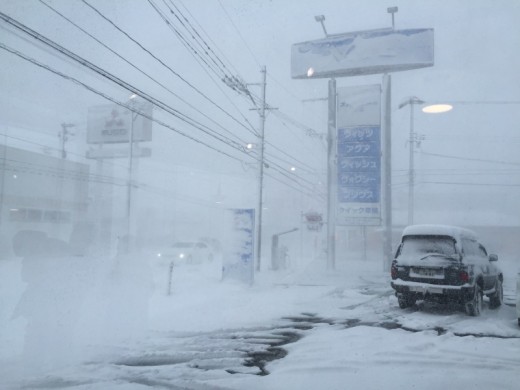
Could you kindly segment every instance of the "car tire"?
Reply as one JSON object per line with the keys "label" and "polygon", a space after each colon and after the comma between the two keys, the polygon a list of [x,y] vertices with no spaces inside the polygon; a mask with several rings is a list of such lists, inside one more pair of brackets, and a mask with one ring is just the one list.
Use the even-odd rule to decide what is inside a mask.
{"label": "car tire", "polygon": [[465,310],[468,316],[478,316],[481,314],[482,310],[482,306],[483,296],[481,288],[478,284],[476,286],[475,284],[474,292],[473,296],[471,300],[465,304]]}
{"label": "car tire", "polygon": [[413,306],[416,302],[416,298],[413,296],[409,294],[405,293],[398,295],[398,303],[400,308],[403,309]]}
{"label": "car tire", "polygon": [[503,288],[502,283],[500,279],[497,279],[495,287],[495,292],[489,296],[490,300],[489,306],[493,309],[498,308],[500,307],[503,301]]}

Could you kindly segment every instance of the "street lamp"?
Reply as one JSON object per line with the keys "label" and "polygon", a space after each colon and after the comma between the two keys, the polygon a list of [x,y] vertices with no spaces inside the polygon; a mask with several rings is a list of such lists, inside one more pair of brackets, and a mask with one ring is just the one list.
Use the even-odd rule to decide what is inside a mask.
{"label": "street lamp", "polygon": [[127,191],[127,203],[126,207],[127,223],[127,235],[126,249],[128,253],[130,251],[131,241],[130,237],[131,233],[131,205],[132,201],[133,169],[133,156],[134,134],[134,122],[138,114],[134,112],[136,104],[135,105],[135,100],[138,96],[136,94],[132,94],[129,98],[130,99],[129,104],[130,108],[131,122],[129,134],[129,155],[128,168]]}
{"label": "street lamp", "polygon": [[[402,102],[398,107],[400,109],[410,104],[410,123],[409,146],[409,177],[408,224],[409,225],[413,224],[414,218],[414,187],[415,183],[414,160],[414,147],[420,143],[421,139],[414,131],[414,105],[422,105],[427,103],[415,96],[413,96]],[[430,104],[422,108],[422,112],[431,114],[444,113],[452,110],[453,108],[452,104],[440,103],[436,103]]]}
{"label": "street lamp", "polygon": [[328,37],[328,34],[326,30],[324,22],[325,18],[325,16],[323,15],[316,15],[315,17],[315,21],[320,22],[322,26],[325,36]]}
{"label": "street lamp", "polygon": [[426,103],[420,99],[415,96],[413,96],[404,101],[398,106],[399,110],[407,105],[410,105],[410,122],[409,145],[409,180],[408,203],[408,225],[412,225],[414,218],[414,184],[415,180],[414,163],[414,147],[417,141],[416,133],[415,135],[414,130],[414,106],[418,104],[420,105]]}
{"label": "street lamp", "polygon": [[453,109],[453,105],[447,104],[441,103],[443,104],[433,104],[426,106],[422,108],[422,111],[426,113],[434,113],[432,114],[438,113],[442,113],[450,111]]}

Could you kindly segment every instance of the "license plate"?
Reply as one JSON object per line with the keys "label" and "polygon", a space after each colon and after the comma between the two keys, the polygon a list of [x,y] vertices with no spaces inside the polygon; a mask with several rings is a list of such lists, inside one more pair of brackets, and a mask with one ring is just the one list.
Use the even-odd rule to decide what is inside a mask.
{"label": "license plate", "polygon": [[417,292],[425,294],[425,293],[436,294],[443,294],[443,289],[439,287],[423,286],[410,286],[409,289],[410,292]]}
{"label": "license plate", "polygon": [[411,268],[410,273],[410,277],[429,278],[440,279],[444,279],[444,273],[442,269],[428,268]]}

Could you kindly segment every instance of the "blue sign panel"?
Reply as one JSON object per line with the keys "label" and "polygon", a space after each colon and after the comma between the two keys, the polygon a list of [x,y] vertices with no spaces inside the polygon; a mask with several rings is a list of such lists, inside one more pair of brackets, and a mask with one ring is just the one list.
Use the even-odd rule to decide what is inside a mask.
{"label": "blue sign panel", "polygon": [[222,273],[223,279],[230,278],[237,279],[252,285],[254,276],[254,244],[255,222],[255,209],[232,209],[230,212],[230,234],[228,234],[224,242],[226,249],[226,254],[223,260],[223,264]]}
{"label": "blue sign panel", "polygon": [[340,225],[379,225],[381,221],[381,133],[380,118],[381,110],[379,85],[370,85],[366,86],[345,87],[338,90],[337,113],[337,134],[336,138],[337,150],[337,190],[336,223]]}
{"label": "blue sign panel", "polygon": [[338,129],[338,198],[339,202],[349,202],[376,203],[380,202],[380,186],[381,182],[380,175],[381,167],[380,130],[380,126],[355,126],[357,127],[343,128]]}

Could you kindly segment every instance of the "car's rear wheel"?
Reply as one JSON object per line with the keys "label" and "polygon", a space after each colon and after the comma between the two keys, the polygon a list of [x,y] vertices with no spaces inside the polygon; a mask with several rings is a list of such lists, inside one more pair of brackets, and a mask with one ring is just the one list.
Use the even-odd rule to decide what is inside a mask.
{"label": "car's rear wheel", "polygon": [[500,307],[503,301],[503,288],[502,283],[500,279],[497,279],[495,287],[495,292],[489,296],[490,300],[490,305],[489,303],[490,308],[496,308]]}
{"label": "car's rear wheel", "polygon": [[403,309],[413,306],[416,302],[416,298],[410,294],[404,293],[398,295],[398,303],[400,308]]}
{"label": "car's rear wheel", "polygon": [[482,295],[483,297],[482,291],[479,285],[475,285],[474,292],[473,296],[471,300],[465,304],[465,309],[466,313],[470,316],[478,316],[481,314],[482,310]]}

